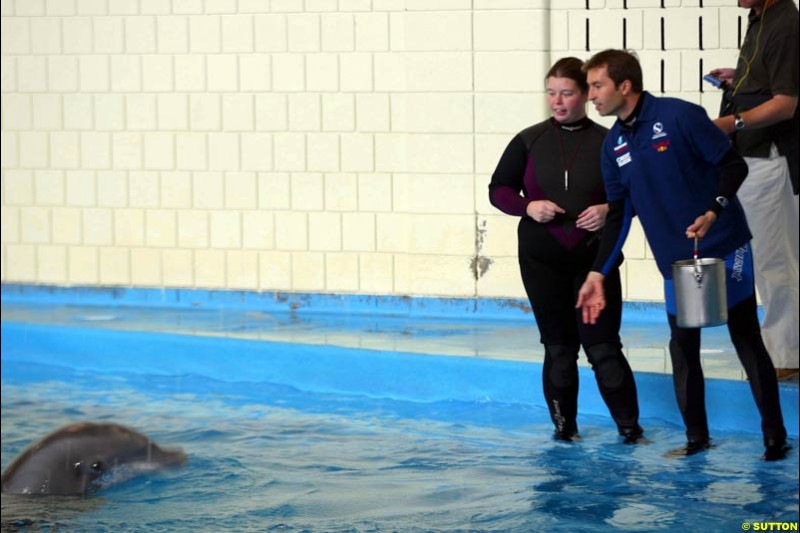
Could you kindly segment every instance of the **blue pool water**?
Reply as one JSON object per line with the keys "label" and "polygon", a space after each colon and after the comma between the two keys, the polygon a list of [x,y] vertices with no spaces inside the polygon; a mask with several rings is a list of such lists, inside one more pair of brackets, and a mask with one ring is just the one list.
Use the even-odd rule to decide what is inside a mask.
{"label": "blue pool water", "polygon": [[[246,340],[4,323],[2,339],[2,467],[32,441],[66,423],[83,420],[112,421],[134,427],[165,447],[182,447],[189,455],[188,466],[127,482],[89,498],[22,498],[3,495],[3,528],[54,531],[569,531],[596,532],[645,531],[741,531],[743,523],[798,522],[798,453],[779,463],[760,462],[761,444],[757,431],[715,429],[716,450],[681,460],[666,460],[662,454],[684,442],[681,427],[649,406],[644,421],[650,445],[622,446],[609,417],[584,413],[579,420],[583,440],[575,445],[553,442],[547,410],[529,401],[520,401],[516,388],[537,385],[539,365],[518,362],[335,350],[320,346],[295,350],[286,344]],[[478,394],[460,393],[459,387],[477,376],[502,382]],[[643,378],[642,395],[670,388],[669,377]],[[583,401],[582,412],[604,412]],[[596,387],[587,379],[583,389]]]}

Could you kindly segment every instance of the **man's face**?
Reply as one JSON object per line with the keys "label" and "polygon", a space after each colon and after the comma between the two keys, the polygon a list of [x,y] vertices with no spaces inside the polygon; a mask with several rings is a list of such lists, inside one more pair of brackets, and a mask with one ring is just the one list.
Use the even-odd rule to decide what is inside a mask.
{"label": "man's face", "polygon": [[588,99],[592,102],[600,116],[619,116],[626,104],[626,100],[622,92],[608,75],[606,65],[587,71],[587,81],[589,85]]}

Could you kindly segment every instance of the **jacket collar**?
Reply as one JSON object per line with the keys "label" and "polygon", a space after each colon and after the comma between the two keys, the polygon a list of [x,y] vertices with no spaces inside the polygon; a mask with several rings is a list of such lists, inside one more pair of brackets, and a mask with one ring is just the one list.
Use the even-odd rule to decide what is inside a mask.
{"label": "jacket collar", "polygon": [[628,130],[634,129],[638,123],[648,120],[653,118],[655,99],[649,92],[643,90],[636,106],[629,116],[624,119],[618,117],[617,124],[622,128]]}

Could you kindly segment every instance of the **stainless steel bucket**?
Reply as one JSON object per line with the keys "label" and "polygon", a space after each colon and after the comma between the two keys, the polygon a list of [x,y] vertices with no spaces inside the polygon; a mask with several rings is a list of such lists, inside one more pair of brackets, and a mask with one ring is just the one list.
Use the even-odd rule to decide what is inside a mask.
{"label": "stainless steel bucket", "polygon": [[673,278],[677,311],[677,326],[685,328],[698,328],[722,325],[727,322],[727,303],[725,262],[721,259],[713,258],[679,260],[672,264]]}

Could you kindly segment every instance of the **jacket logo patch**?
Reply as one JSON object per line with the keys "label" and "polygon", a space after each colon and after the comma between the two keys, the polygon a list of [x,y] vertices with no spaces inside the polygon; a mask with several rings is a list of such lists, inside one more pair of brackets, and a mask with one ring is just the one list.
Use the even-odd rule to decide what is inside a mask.
{"label": "jacket logo patch", "polygon": [[620,153],[628,148],[628,144],[627,143],[622,136],[618,136],[617,144],[614,148],[614,152],[618,154],[619,153]]}
{"label": "jacket logo patch", "polygon": [[632,161],[631,152],[627,152],[616,158],[616,161],[618,165],[618,167],[622,167],[628,164]]}
{"label": "jacket logo patch", "polygon": [[667,150],[669,148],[670,142],[669,140],[663,140],[652,145],[653,148],[658,152],[663,152]]}
{"label": "jacket logo patch", "polygon": [[653,126],[653,134],[652,139],[656,139],[661,138],[667,136],[667,132],[664,132],[664,128],[663,123],[659,122],[656,122]]}

